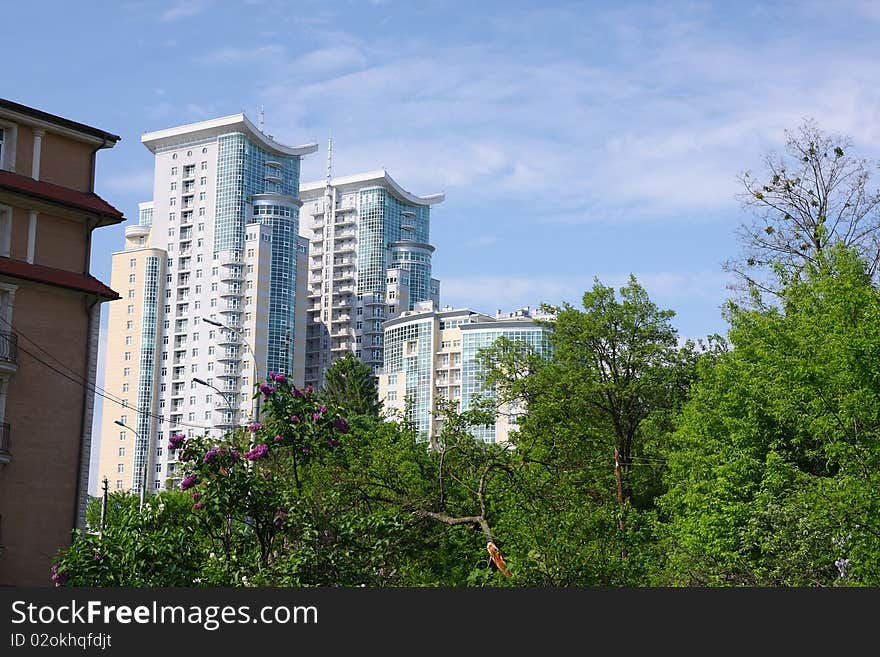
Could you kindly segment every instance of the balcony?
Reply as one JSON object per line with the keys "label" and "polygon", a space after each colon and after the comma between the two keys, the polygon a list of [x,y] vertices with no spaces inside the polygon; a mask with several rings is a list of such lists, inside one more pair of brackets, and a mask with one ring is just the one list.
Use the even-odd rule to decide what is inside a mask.
{"label": "balcony", "polygon": [[230,284],[224,283],[219,286],[219,293],[221,297],[231,297],[242,296],[242,292],[241,285],[237,283]]}
{"label": "balcony", "polygon": [[10,375],[15,373],[18,369],[18,365],[17,360],[18,356],[17,341],[17,334],[6,332],[0,332],[0,375]]}
{"label": "balcony", "polygon": [[0,465],[8,464],[12,459],[11,449],[10,426],[8,423],[0,423]]}

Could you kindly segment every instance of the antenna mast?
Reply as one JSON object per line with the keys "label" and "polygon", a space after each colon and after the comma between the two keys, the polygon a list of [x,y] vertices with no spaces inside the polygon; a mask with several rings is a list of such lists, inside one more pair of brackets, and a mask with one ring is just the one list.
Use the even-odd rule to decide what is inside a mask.
{"label": "antenna mast", "polygon": [[332,168],[332,135],[328,134],[328,143],[327,164],[326,183],[329,188],[331,186]]}
{"label": "antenna mast", "polygon": [[262,133],[264,129],[264,109],[263,105],[261,105],[259,114],[259,118],[258,127],[260,132]]}

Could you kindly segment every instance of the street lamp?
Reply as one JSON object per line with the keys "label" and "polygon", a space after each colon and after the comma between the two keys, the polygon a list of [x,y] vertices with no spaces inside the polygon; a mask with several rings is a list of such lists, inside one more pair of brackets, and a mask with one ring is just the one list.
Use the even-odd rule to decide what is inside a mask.
{"label": "street lamp", "polygon": [[200,378],[193,378],[192,381],[198,384],[211,388],[219,393],[227,405],[234,424],[234,417],[235,411],[233,401],[235,392],[232,392],[227,396],[226,392],[221,390],[212,384]]}
{"label": "street lamp", "polygon": [[[143,472],[143,477],[140,488],[140,508],[142,509],[145,499],[145,493],[147,484],[150,449],[149,443],[147,444],[144,457]],[[131,431],[135,434],[136,442],[140,442],[140,437],[137,431],[130,427],[120,420],[114,420],[114,423]]]}
{"label": "street lamp", "polygon": [[[259,366],[257,358],[253,349],[245,337],[240,331],[236,329],[209,318],[202,318],[202,321],[206,323],[228,331],[238,336],[250,354],[253,360],[255,381],[259,379]],[[258,396],[256,405],[255,420],[258,423],[260,414],[260,400]]]}

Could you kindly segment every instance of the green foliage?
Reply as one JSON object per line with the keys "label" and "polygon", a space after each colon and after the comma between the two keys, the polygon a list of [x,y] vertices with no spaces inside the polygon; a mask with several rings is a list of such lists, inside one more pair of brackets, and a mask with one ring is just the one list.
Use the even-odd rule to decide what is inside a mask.
{"label": "green foliage", "polygon": [[[732,350],[702,372],[693,397],[684,410],[670,458],[669,491],[661,502],[668,521],[663,529],[670,556],[670,581],[687,584],[796,585],[877,584],[880,532],[878,505],[880,450],[880,377],[875,366],[880,355],[880,294],[871,284],[863,263],[853,251],[837,247],[784,290],[782,309],[752,310],[730,308]],[[849,559],[842,571],[834,562]]]}
{"label": "green foliage", "polygon": [[75,532],[71,546],[56,562],[54,569],[69,586],[167,587],[200,585],[201,565],[210,550],[208,544],[200,539],[199,519],[190,513],[192,501],[181,492],[164,492],[146,499],[143,509],[139,509],[139,497],[130,493],[114,492],[108,495],[106,524],[102,533],[100,525],[100,498],[94,499],[90,505],[88,530]]}
{"label": "green foliage", "polygon": [[[751,586],[876,586],[880,581],[880,296],[859,254],[836,245],[794,276],[780,268],[780,307],[729,305],[730,346],[719,336],[680,345],[668,310],[660,310],[633,277],[619,292],[598,282],[583,296],[583,308],[552,306],[551,351],[540,355],[524,343],[502,339],[480,354],[491,396],[464,412],[452,401],[437,402],[439,434],[424,442],[410,423],[390,421],[361,406],[355,374],[334,390],[299,390],[278,374],[259,387],[262,422],[218,438],[172,436],[168,448],[176,450],[182,490],[148,497],[142,510],[134,494],[111,493],[102,529],[99,498],[90,503],[87,531],[75,533],[71,547],[55,560],[53,581],[73,586],[636,586],[648,585]],[[498,411],[518,414],[507,444],[488,444],[473,437],[473,427],[494,423]],[[497,568],[486,548],[491,541],[500,550],[510,577]]]}
{"label": "green foliage", "polygon": [[361,415],[367,415],[378,416],[382,405],[378,397],[378,390],[375,378],[372,373],[371,369],[351,352],[348,352],[332,364],[325,374],[324,383],[322,394],[325,399],[337,406],[348,416]]}

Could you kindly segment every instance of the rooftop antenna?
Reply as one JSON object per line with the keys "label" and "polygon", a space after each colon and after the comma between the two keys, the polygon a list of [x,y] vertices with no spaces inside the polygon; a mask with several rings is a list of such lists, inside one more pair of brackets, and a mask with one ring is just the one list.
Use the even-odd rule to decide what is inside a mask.
{"label": "rooftop antenna", "polygon": [[262,133],[264,129],[264,109],[263,105],[261,105],[259,114],[259,118],[258,127],[260,132]]}
{"label": "rooftop antenna", "polygon": [[327,164],[326,183],[329,188],[331,186],[332,168],[332,136],[328,131],[328,143]]}

